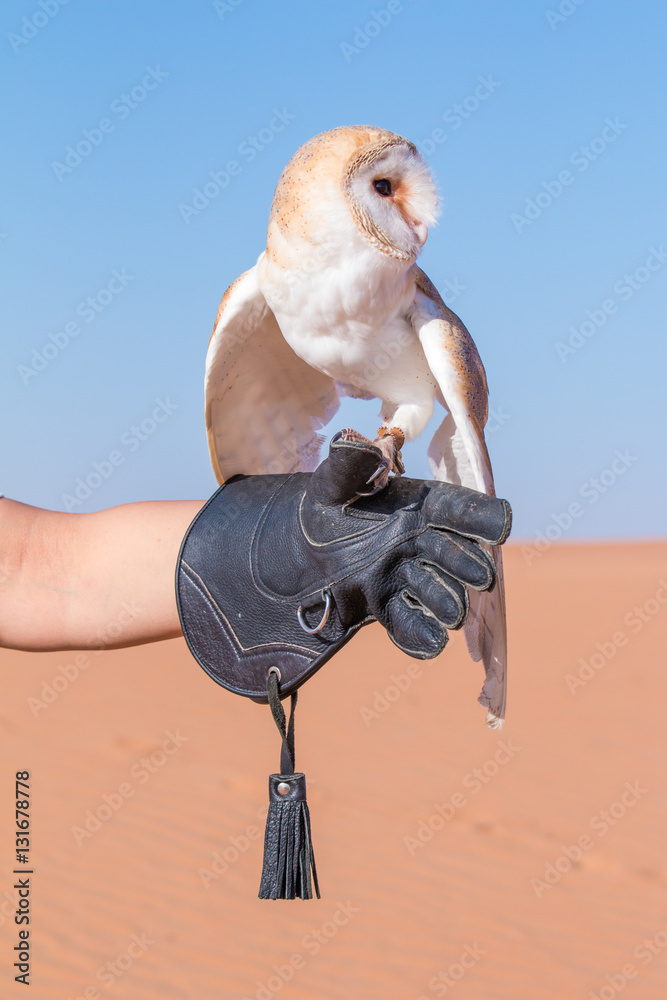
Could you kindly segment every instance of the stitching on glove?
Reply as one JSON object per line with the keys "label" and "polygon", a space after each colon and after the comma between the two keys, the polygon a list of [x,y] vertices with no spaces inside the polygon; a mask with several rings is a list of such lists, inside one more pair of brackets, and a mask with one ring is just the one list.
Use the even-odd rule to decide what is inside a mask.
{"label": "stitching on glove", "polygon": [[464,602],[461,601],[460,595],[448,582],[441,574],[447,572],[440,569],[437,565],[424,560],[419,560],[418,564],[432,576],[438,585],[442,586],[453,598],[458,609],[458,615],[455,621],[451,622],[438,618],[437,620],[446,627],[456,630],[464,623],[469,611],[469,601],[465,584],[461,584],[464,596]]}
{"label": "stitching on glove", "polygon": [[[486,581],[481,584],[476,584],[466,581],[459,581],[475,590],[480,591],[487,590],[495,579],[495,568],[490,561],[480,556],[475,550],[469,551],[454,534],[446,533],[451,543],[480,566],[484,568],[486,572]],[[453,572],[449,574],[458,579]],[[486,550],[482,549],[483,553]]]}
{"label": "stitching on glove", "polygon": [[245,646],[241,643],[233,627],[197,572],[183,560],[181,564],[184,569],[186,578],[199,592],[214,614],[224,621],[226,627],[240,651],[247,652],[269,646],[279,646],[283,648],[287,647],[307,654],[309,658],[313,658],[314,654],[311,648],[293,643],[266,641],[255,645]]}

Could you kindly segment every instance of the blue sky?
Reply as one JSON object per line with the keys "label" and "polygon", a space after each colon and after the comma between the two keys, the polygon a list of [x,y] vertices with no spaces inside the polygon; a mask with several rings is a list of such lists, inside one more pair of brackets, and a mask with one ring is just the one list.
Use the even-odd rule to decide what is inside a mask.
{"label": "blue sky", "polygon": [[[138,499],[207,497],[215,487],[205,443],[202,382],[206,346],[222,291],[263,249],[271,197],[281,169],[302,141],[340,124],[372,123],[406,135],[426,152],[445,206],[419,262],[471,330],[488,372],[492,413],[488,439],[498,490],[515,509],[515,539],[656,536],[664,532],[664,309],[667,280],[664,114],[666,8],[655,0],[634,4],[613,0],[506,2],[411,0],[325,3],[269,0],[163,2],[7,0],[2,11],[3,136],[0,253],[3,257],[2,488],[11,497],[50,508],[88,511]],[[377,427],[376,403],[348,403],[335,419],[332,431],[349,422],[368,432]],[[405,450],[408,474],[428,476],[424,437]],[[87,479],[96,486],[73,508],[67,499]],[[206,183],[212,197],[194,213],[186,209]]]}

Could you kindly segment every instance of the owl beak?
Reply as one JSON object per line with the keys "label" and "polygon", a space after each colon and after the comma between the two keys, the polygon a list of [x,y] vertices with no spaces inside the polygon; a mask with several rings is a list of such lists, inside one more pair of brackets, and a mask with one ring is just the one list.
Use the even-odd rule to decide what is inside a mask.
{"label": "owl beak", "polygon": [[428,234],[428,229],[426,225],[422,223],[413,222],[413,227],[415,234],[419,243],[420,247],[424,245],[426,241]]}

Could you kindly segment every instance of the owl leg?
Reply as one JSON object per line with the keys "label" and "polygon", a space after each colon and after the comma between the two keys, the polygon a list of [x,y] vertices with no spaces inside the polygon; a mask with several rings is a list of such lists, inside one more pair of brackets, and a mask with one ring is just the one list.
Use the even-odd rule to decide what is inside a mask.
{"label": "owl leg", "polygon": [[388,460],[390,464],[390,470],[397,475],[402,475],[405,471],[404,466],[402,461],[401,450],[405,440],[405,436],[402,430],[397,426],[389,427],[384,425],[378,429],[377,436],[373,443],[383,454]]}
{"label": "owl leg", "polygon": [[396,404],[384,401],[382,407],[383,425],[379,428],[377,437],[372,441],[350,428],[341,432],[341,440],[358,441],[373,444],[382,453],[382,461],[368,483],[370,490],[365,495],[374,495],[386,486],[391,472],[398,476],[405,472],[401,454],[401,449],[406,439],[411,440],[420,434],[428,422],[433,412],[434,402],[433,398],[427,398],[415,403]]}
{"label": "owl leg", "polygon": [[372,442],[380,450],[389,463],[388,470],[377,479],[378,488],[382,488],[388,480],[389,470],[400,476],[405,472],[401,454],[401,449],[406,439],[411,440],[420,435],[433,413],[434,401],[432,397],[413,402],[397,405],[383,400],[382,410],[383,424],[379,429],[377,438]]}
{"label": "owl leg", "polygon": [[[433,413],[434,405],[434,397],[427,397],[414,402],[396,404],[383,402],[382,409],[383,426],[378,433],[392,432],[395,428],[401,431],[405,441],[412,441],[420,435],[428,423]],[[402,447],[403,441],[398,446]]]}
{"label": "owl leg", "polygon": [[383,426],[378,431],[378,436],[372,441],[351,428],[343,430],[340,436],[341,440],[361,442],[374,445],[383,455],[377,469],[368,481],[369,491],[358,495],[367,496],[373,495],[381,490],[387,485],[390,473],[401,476],[404,471],[400,449],[404,441],[404,436],[400,428],[395,427],[389,428]]}

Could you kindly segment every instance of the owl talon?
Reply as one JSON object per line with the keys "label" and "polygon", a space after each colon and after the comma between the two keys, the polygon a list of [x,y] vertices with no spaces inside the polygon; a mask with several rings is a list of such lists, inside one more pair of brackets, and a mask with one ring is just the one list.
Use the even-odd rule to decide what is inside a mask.
{"label": "owl talon", "polygon": [[390,469],[395,475],[399,476],[403,474],[405,470],[402,460],[401,449],[405,439],[402,431],[397,427],[388,428],[384,426],[378,429],[378,436],[373,442],[388,460]]}
{"label": "owl talon", "polygon": [[374,483],[375,485],[372,491],[365,493],[359,493],[358,496],[371,496],[381,491],[387,485],[391,472],[398,476],[404,473],[404,466],[402,462],[400,449],[404,441],[404,436],[400,428],[393,428],[381,427],[378,432],[378,437],[372,441],[350,427],[337,434],[333,440],[353,441],[371,444],[380,450],[383,456],[381,463],[366,484]]}
{"label": "owl talon", "polygon": [[389,469],[390,465],[389,461],[384,458],[383,459],[378,467],[368,480],[366,481],[367,485],[371,483],[376,481],[378,477],[384,470]]}
{"label": "owl talon", "polygon": [[357,497],[370,497],[381,491],[387,485],[389,470],[389,463],[387,459],[383,458],[379,466],[367,481],[367,485],[374,483],[376,484],[371,491],[357,493]]}
{"label": "owl talon", "polygon": [[385,477],[379,481],[377,485],[370,491],[357,493],[356,496],[358,498],[362,498],[371,497],[375,495],[383,490],[387,484],[388,480],[388,472]]}

